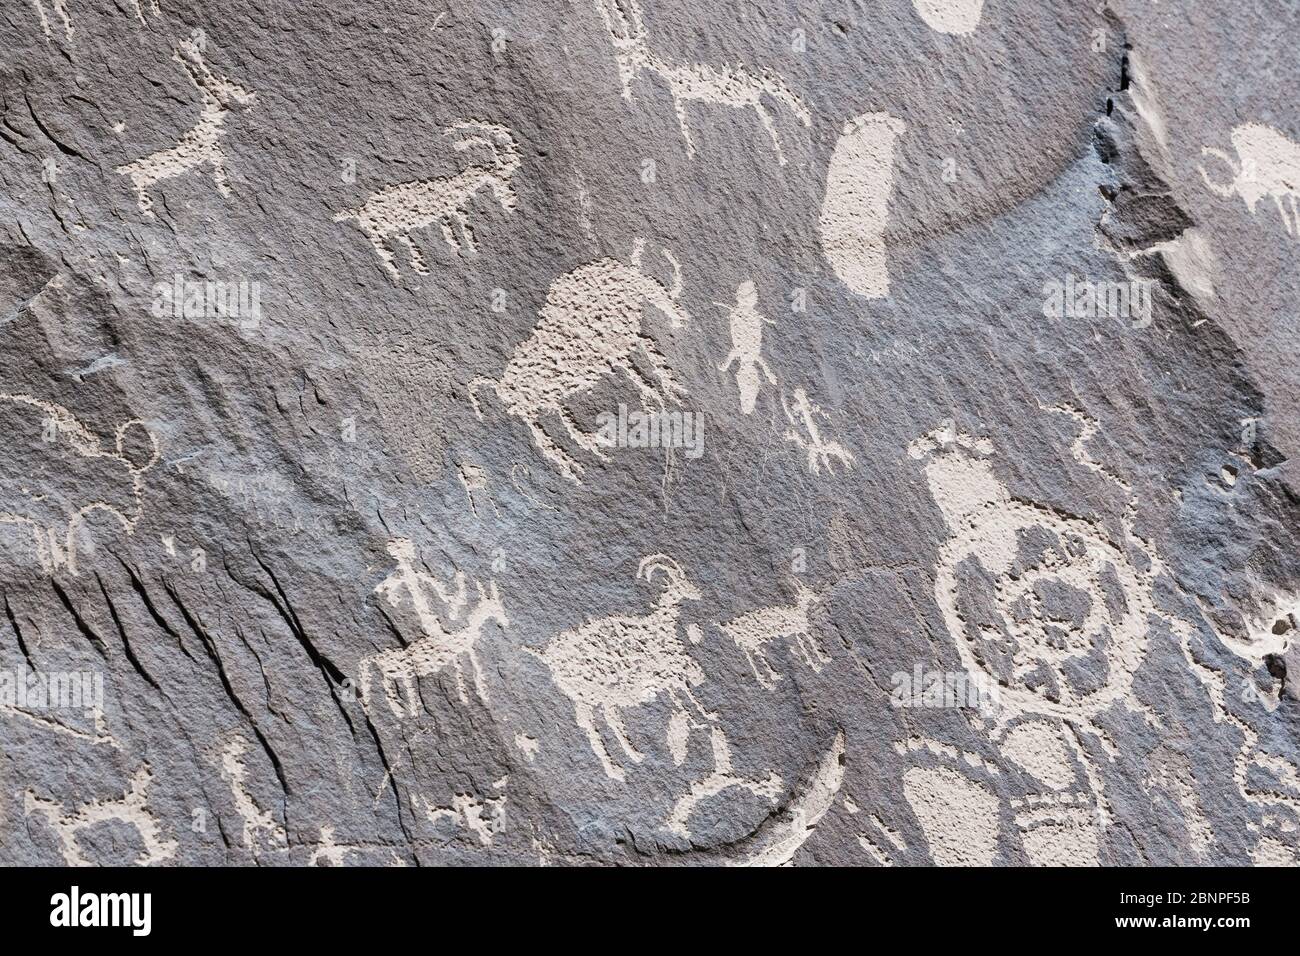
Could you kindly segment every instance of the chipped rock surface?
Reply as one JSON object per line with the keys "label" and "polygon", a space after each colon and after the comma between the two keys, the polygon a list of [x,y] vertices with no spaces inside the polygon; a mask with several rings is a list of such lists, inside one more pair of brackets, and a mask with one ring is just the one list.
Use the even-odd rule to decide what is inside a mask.
{"label": "chipped rock surface", "polygon": [[855,3],[626,0],[252,4],[235,0],[14,0],[0,17],[0,863],[268,865],[547,864],[659,865],[1295,863],[1300,855],[1300,489],[1296,303],[1300,287],[1300,77],[1293,48],[1300,12],[1291,4],[885,0]]}

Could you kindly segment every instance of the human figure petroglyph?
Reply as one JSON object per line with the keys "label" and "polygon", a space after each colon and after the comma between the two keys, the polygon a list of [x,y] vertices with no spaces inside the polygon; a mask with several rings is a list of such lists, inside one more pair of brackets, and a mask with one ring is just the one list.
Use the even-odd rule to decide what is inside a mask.
{"label": "human figure petroglyph", "polygon": [[231,194],[225,171],[225,155],[221,142],[230,109],[238,107],[252,107],[257,101],[256,94],[222,76],[214,75],[204,63],[200,43],[188,38],[180,42],[172,58],[184,68],[200,94],[201,102],[200,119],[175,145],[155,152],[133,162],[116,168],[117,172],[130,178],[136,191],[140,211],[151,218],[153,202],[148,190],[159,183],[209,164],[214,184],[223,197]]}
{"label": "human figure petroglyph", "polygon": [[831,159],[819,224],[820,238],[824,255],[836,274],[852,292],[867,298],[883,298],[890,292],[885,238],[889,217],[889,202],[893,192],[896,142],[906,130],[905,122],[883,111],[863,115],[846,122]]}
{"label": "human figure petroglyph", "polygon": [[116,821],[136,829],[143,847],[130,865],[156,865],[175,857],[177,842],[164,838],[160,824],[148,806],[147,799],[152,775],[147,765],[141,765],[133,775],[126,791],[121,798],[94,800],[69,813],[59,801],[37,796],[31,789],[24,793],[24,809],[27,816],[39,814],[59,839],[65,864],[71,866],[91,866],[95,863],[85,857],[77,838],[78,833],[105,823]]}
{"label": "human figure petroglyph", "polygon": [[409,540],[399,539],[389,543],[388,549],[399,567],[375,589],[395,608],[406,598],[415,610],[424,636],[407,646],[383,651],[363,658],[357,663],[363,706],[369,707],[371,671],[378,673],[390,710],[400,718],[399,683],[406,700],[406,716],[414,718],[420,711],[417,680],[449,668],[453,673],[459,698],[465,705],[469,702],[463,675],[462,660],[468,660],[477,696],[485,705],[490,700],[476,648],[484,626],[491,620],[504,629],[510,624],[494,580],[485,587],[476,581],[477,601],[466,611],[464,626],[453,632],[447,630],[426,596],[426,589],[433,592],[446,607],[448,617],[454,621],[467,604],[465,576],[457,572],[454,589],[448,589],[431,576],[414,568],[415,548]]}
{"label": "human figure petroglyph", "polygon": [[783,105],[806,127],[811,127],[811,113],[782,79],[774,75],[756,75],[741,67],[674,64],[649,49],[646,29],[637,0],[596,0],[596,6],[611,37],[618,66],[624,100],[632,101],[632,83],[642,73],[656,74],[667,84],[689,156],[694,156],[695,150],[688,123],[687,104],[697,102],[744,109],[752,107],[770,138],[780,166],[787,165],[774,120],[764,104],[764,96]]}
{"label": "human figure petroglyph", "polygon": [[[676,328],[686,327],[690,318],[679,304],[682,282],[680,267],[671,252],[663,250],[675,276],[669,288],[641,269],[645,239],[634,241],[630,264],[606,257],[582,266],[553,281],[532,336],[517,346],[499,380],[479,378],[470,383],[470,399],[477,416],[483,417],[476,393],[484,387],[493,391],[509,414],[523,420],[542,455],[568,479],[578,484],[584,467],[541,428],[544,415],[557,418],[575,443],[601,461],[608,459],[596,434],[581,431],[566,404],[569,399],[587,392],[619,371],[650,401],[661,409],[687,391],[672,374],[654,339],[644,332],[647,308],[654,307]],[[639,356],[649,365],[653,382],[634,364],[634,356]]]}
{"label": "human figure petroglyph", "polygon": [[820,407],[810,400],[802,387],[795,387],[792,402],[782,396],[782,403],[786,418],[793,427],[785,432],[784,438],[806,451],[808,468],[812,474],[819,475],[824,467],[829,474],[835,474],[832,460],[837,461],[847,470],[851,469],[856,459],[840,442],[823,438],[819,421],[828,417]]}
{"label": "human figure petroglyph", "polygon": [[1235,127],[1230,136],[1237,155],[1235,159],[1223,151],[1209,147],[1202,148],[1202,154],[1216,157],[1235,172],[1233,179],[1226,184],[1213,180],[1203,165],[1198,169],[1207,186],[1218,195],[1226,197],[1240,196],[1253,216],[1260,199],[1272,199],[1288,234],[1300,239],[1300,145],[1276,129],[1261,123],[1249,123]]}
{"label": "human figure petroglyph", "polygon": [[[772,690],[777,682],[783,679],[771,666],[765,654],[767,645],[780,640],[791,640],[804,663],[817,674],[830,659],[813,635],[808,613],[820,602],[820,596],[796,580],[796,602],[790,605],[776,605],[757,609],[718,625],[720,630],[742,650],[756,678],[763,687]],[[757,668],[761,662],[763,672]]]}
{"label": "human figure petroglyph", "polygon": [[468,134],[452,143],[454,150],[463,151],[475,146],[487,147],[491,157],[488,164],[474,163],[453,176],[407,181],[388,186],[372,194],[360,208],[341,212],[334,217],[334,222],[355,221],[380,258],[385,269],[394,279],[400,276],[394,254],[387,243],[394,239],[406,248],[412,269],[422,275],[430,272],[412,238],[414,232],[438,224],[447,245],[456,250],[477,251],[477,243],[466,211],[480,191],[487,189],[505,212],[513,212],[518,206],[518,199],[510,181],[521,165],[521,154],[512,133],[503,126],[476,121],[467,121],[452,125],[443,131],[445,135]]}
{"label": "human figure petroglyph", "polygon": [[[114,450],[110,449],[65,407],[26,395],[0,394],[0,416],[8,441],[0,493],[0,523],[21,526],[30,530],[40,566],[49,574],[64,564],[70,573],[77,574],[76,535],[88,517],[100,512],[113,515],[128,535],[133,533],[143,513],[142,496],[145,474],[159,461],[160,451],[156,438],[138,418],[125,422],[114,432]],[[153,450],[147,458],[132,459],[128,454],[129,437],[134,429],[142,432]]]}
{"label": "human figure petroglyph", "polygon": [[[704,672],[689,654],[678,633],[683,601],[700,599],[700,593],[675,561],[659,553],[640,560],[636,577],[649,581],[661,576],[665,585],[654,607],[645,615],[615,615],[590,621],[577,628],[562,633],[540,649],[524,648],[548,666],[556,686],[574,703],[576,724],[585,732],[608,777],[625,782],[625,770],[613,760],[595,723],[598,713],[628,759],[638,764],[644,757],[630,742],[621,712],[667,695],[673,703],[677,743],[672,746],[675,762],[680,764],[685,756],[683,724],[690,719],[683,698],[704,721],[715,720],[695,698],[691,689],[705,681]],[[688,637],[698,641],[698,631],[688,630]]]}
{"label": "human figure petroglyph", "polygon": [[757,311],[758,298],[755,283],[747,279],[739,285],[736,291],[736,302],[729,314],[729,320],[732,348],[718,370],[725,372],[734,364],[742,414],[748,415],[753,412],[761,383],[759,376],[760,371],[772,385],[776,385],[776,378],[761,354],[762,342],[762,324],[775,324]]}

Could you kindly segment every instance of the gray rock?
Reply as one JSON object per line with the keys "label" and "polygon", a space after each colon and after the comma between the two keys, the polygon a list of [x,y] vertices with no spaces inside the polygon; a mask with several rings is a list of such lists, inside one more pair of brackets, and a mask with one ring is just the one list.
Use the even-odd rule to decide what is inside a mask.
{"label": "gray rock", "polygon": [[606,0],[378,6],[29,0],[0,13],[0,428],[0,583],[0,863],[229,864],[1154,864],[1296,862],[1300,841],[1295,629],[1300,597],[1296,335],[1299,137],[1289,11],[1215,10],[1188,1],[1047,5],[1008,0],[895,0],[853,5]]}

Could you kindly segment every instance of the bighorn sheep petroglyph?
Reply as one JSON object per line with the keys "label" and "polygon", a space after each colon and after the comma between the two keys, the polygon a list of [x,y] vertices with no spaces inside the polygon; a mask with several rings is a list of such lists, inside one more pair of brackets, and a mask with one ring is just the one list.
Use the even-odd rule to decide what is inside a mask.
{"label": "bighorn sheep petroglyph", "polygon": [[625,0],[626,14],[618,0],[594,0],[612,40],[622,85],[622,97],[628,101],[632,101],[632,83],[641,72],[657,74],[668,86],[678,121],[690,157],[696,152],[687,121],[686,103],[701,102],[736,108],[753,108],[770,138],[780,166],[787,164],[774,122],[763,103],[764,95],[786,106],[805,127],[811,126],[811,114],[805,105],[780,78],[770,75],[756,75],[741,67],[674,64],[655,54],[648,47],[645,27],[637,0]]}
{"label": "bighorn sheep petroglyph", "polygon": [[[453,142],[453,149],[463,151],[477,145],[487,147],[492,156],[488,164],[472,164],[453,176],[409,181],[393,184],[373,193],[359,209],[340,212],[334,218],[335,222],[354,220],[375,249],[387,271],[395,278],[400,274],[386,240],[395,239],[407,248],[412,268],[419,274],[428,274],[423,258],[411,238],[412,232],[439,223],[445,243],[454,249],[466,248],[471,254],[478,248],[467,215],[467,208],[476,195],[486,187],[506,212],[515,211],[519,200],[509,182],[521,164],[520,151],[510,131],[503,126],[468,120],[446,128],[443,134],[475,133]],[[459,238],[452,225],[459,229]]]}
{"label": "bighorn sheep petroglyph", "polygon": [[[661,553],[641,559],[636,577],[650,581],[661,574],[665,586],[653,609],[646,615],[615,615],[590,621],[575,629],[561,633],[541,649],[524,649],[547,665],[558,688],[574,702],[576,723],[584,730],[607,775],[621,782],[626,780],[623,768],[614,762],[594,722],[598,710],[623,751],[635,764],[644,758],[629,741],[620,711],[651,702],[666,693],[676,709],[670,726],[679,726],[690,719],[682,698],[690,702],[697,714],[706,720],[714,719],[694,697],[691,688],[703,682],[706,677],[678,635],[682,602],[702,597],[676,562]],[[688,637],[697,640],[698,629],[688,628]],[[675,761],[684,752],[672,743]]]}
{"label": "bighorn sheep petroglyph", "polygon": [[1199,170],[1208,187],[1217,194],[1225,197],[1240,196],[1253,216],[1260,200],[1266,197],[1273,200],[1288,234],[1300,237],[1300,208],[1296,205],[1300,192],[1300,144],[1291,140],[1277,130],[1259,123],[1250,123],[1235,127],[1230,137],[1237,154],[1236,160],[1223,151],[1209,147],[1202,148],[1202,154],[1216,157],[1234,171],[1234,179],[1226,184],[1214,182],[1202,165]]}
{"label": "bighorn sheep petroglyph", "polygon": [[[782,677],[773,670],[765,655],[765,646],[780,639],[792,639],[802,659],[816,674],[830,660],[812,635],[808,612],[821,600],[818,594],[796,581],[797,598],[794,604],[763,607],[739,616],[728,622],[719,624],[719,629],[743,651],[755,676],[762,686],[770,690]],[[756,662],[762,662],[765,673],[760,673]]]}
{"label": "bighorn sheep petroglyph", "polygon": [[[513,356],[499,379],[476,378],[470,385],[470,398],[477,416],[482,417],[476,394],[482,387],[493,390],[509,414],[524,421],[543,456],[576,484],[584,468],[541,428],[543,415],[557,416],[574,442],[600,459],[606,460],[597,436],[580,430],[565,404],[568,399],[594,389],[602,380],[620,370],[646,397],[660,407],[687,390],[676,381],[653,338],[643,332],[647,305],[667,316],[673,327],[685,327],[690,319],[678,303],[682,287],[680,266],[669,250],[662,252],[675,271],[671,289],[641,270],[645,239],[634,241],[630,265],[608,257],[579,267],[553,282],[534,333],[514,350]],[[638,350],[648,363],[658,386],[648,381],[632,360]]]}
{"label": "bighorn sheep petroglyph", "polygon": [[165,180],[177,177],[206,163],[211,166],[214,183],[223,196],[231,195],[225,172],[225,156],[220,141],[229,110],[233,107],[250,107],[256,103],[256,94],[222,77],[215,76],[203,62],[200,45],[194,39],[180,41],[172,58],[184,67],[200,94],[202,102],[199,122],[174,145],[115,169],[120,174],[129,176],[137,193],[139,209],[152,218],[152,200],[148,193],[149,188]]}
{"label": "bighorn sheep petroglyph", "polygon": [[461,662],[462,657],[467,658],[471,668],[477,696],[486,704],[489,698],[480,663],[476,655],[476,644],[486,623],[493,620],[502,628],[509,627],[509,622],[495,582],[491,580],[486,589],[476,581],[477,602],[466,614],[465,626],[454,632],[448,632],[424,593],[425,588],[431,589],[448,609],[448,617],[455,621],[467,601],[464,575],[458,571],[455,579],[456,589],[449,591],[431,576],[414,569],[415,547],[408,539],[398,539],[389,544],[388,549],[399,567],[375,589],[393,606],[399,606],[404,591],[414,608],[425,636],[405,647],[394,648],[362,658],[357,667],[363,705],[369,707],[371,669],[378,672],[390,709],[400,718],[398,687],[400,681],[409,718],[419,714],[418,678],[438,673],[449,667],[453,670],[460,701],[468,703]]}

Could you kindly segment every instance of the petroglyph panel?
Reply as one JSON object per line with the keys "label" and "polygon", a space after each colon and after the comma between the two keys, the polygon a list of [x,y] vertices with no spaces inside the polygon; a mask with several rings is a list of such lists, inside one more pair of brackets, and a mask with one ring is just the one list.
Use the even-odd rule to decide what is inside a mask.
{"label": "petroglyph panel", "polygon": [[1293,865],[1300,859],[1300,372],[1296,332],[1300,76],[1292,65],[1300,9],[1174,0],[1047,4],[1018,0],[895,0],[874,4],[660,0],[450,0],[444,5],[18,0],[0,24],[0,865],[188,866]]}

